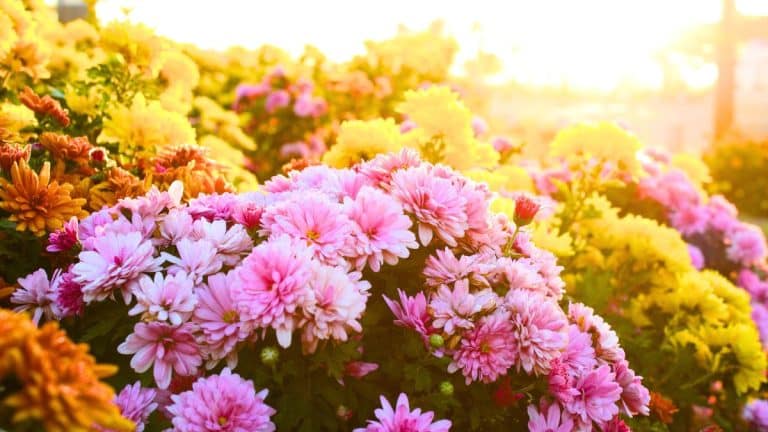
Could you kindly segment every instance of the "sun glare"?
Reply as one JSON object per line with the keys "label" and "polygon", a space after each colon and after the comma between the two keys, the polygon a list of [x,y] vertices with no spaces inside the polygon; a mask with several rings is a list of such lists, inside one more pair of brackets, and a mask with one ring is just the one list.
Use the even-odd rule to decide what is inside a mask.
{"label": "sun glare", "polygon": [[[292,0],[268,3],[231,0],[219,0],[215,2],[110,0],[101,0],[97,10],[100,20],[108,21],[127,16],[132,20],[146,23],[163,35],[208,48],[221,49],[234,45],[253,47],[263,43],[272,43],[298,54],[308,40],[335,60],[344,60],[363,50],[363,40],[391,37],[400,23],[411,28],[423,28],[436,19],[444,20],[447,31],[456,37],[461,47],[456,64],[458,68],[481,49],[499,56],[505,68],[495,80],[512,79],[523,84],[609,92],[621,86],[645,89],[659,89],[664,83],[664,71],[659,55],[675,36],[693,26],[718,21],[721,0],[578,0],[497,1],[452,2],[392,0],[384,7],[377,3],[361,1],[329,0],[323,2]],[[673,61],[679,77],[692,89],[710,87],[716,78],[716,69],[710,64],[685,64]],[[736,3],[743,14],[768,14],[768,2],[761,0],[743,0]]]}

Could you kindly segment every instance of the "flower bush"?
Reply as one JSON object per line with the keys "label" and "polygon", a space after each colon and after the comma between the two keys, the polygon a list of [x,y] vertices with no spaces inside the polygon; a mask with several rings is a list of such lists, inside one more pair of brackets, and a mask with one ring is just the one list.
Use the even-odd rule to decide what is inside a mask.
{"label": "flower bush", "polygon": [[708,188],[714,193],[720,193],[733,203],[743,212],[752,216],[765,217],[768,213],[768,198],[765,193],[767,185],[763,174],[768,166],[768,145],[767,141],[754,140],[738,137],[734,137],[715,144],[704,156],[704,160],[712,173],[713,181]]}

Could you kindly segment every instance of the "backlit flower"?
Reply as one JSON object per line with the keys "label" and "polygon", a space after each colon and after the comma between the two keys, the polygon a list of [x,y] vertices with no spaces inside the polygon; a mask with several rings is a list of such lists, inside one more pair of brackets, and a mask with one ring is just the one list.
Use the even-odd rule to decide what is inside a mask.
{"label": "backlit flower", "polygon": [[185,272],[181,271],[173,275],[164,276],[161,272],[155,273],[154,279],[146,275],[142,276],[133,292],[138,302],[127,314],[131,315],[143,314],[158,321],[167,321],[176,326],[187,320],[191,316],[196,304],[196,297],[193,291],[194,283]]}
{"label": "backlit flower", "polygon": [[11,297],[11,303],[18,305],[13,311],[20,312],[32,309],[33,313],[32,319],[35,324],[38,324],[43,315],[49,320],[56,318],[59,314],[58,308],[55,299],[55,293],[54,288],[56,281],[60,276],[60,271],[55,271],[50,281],[44,269],[40,269],[25,277],[17,279],[20,287],[14,291]]}
{"label": "backlit flower", "polygon": [[509,368],[513,366],[518,356],[518,348],[514,337],[512,324],[509,319],[509,314],[505,312],[497,312],[479,320],[474,329],[464,333],[462,339],[453,356],[453,361],[448,367],[448,371],[452,373],[460,369],[468,385],[474,381],[481,381],[485,383],[489,383],[506,374]]}
{"label": "backlit flower", "polygon": [[367,427],[354,429],[354,432],[450,432],[451,422],[447,420],[441,420],[433,422],[434,412],[428,412],[422,413],[421,409],[411,410],[407,396],[402,392],[398,397],[397,402],[393,408],[383,395],[381,398],[382,408],[374,410],[375,415],[378,421],[369,420]]}

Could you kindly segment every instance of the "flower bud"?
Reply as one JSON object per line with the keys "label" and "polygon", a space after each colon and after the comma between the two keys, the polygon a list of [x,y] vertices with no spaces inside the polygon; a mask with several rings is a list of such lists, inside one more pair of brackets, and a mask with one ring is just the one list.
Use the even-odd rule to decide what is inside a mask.
{"label": "flower bud", "polygon": [[441,335],[437,334],[432,334],[429,339],[430,345],[434,348],[439,348],[443,347],[445,342],[443,337]]}
{"label": "flower bud", "polygon": [[266,347],[261,350],[260,354],[260,358],[262,363],[268,366],[274,366],[277,362],[279,358],[279,351],[274,347]]}
{"label": "flower bud", "polygon": [[440,383],[439,388],[441,394],[445,396],[452,396],[454,392],[454,387],[451,382],[447,381],[444,381]]}
{"label": "flower bud", "polygon": [[534,199],[526,195],[518,195],[515,200],[514,222],[519,226],[524,226],[530,224],[541,207]]}

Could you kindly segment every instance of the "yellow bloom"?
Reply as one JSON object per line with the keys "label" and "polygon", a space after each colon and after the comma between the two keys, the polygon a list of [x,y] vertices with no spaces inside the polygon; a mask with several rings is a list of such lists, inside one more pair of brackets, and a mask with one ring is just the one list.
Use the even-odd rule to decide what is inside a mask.
{"label": "yellow bloom", "polygon": [[341,125],[336,143],[323,157],[323,162],[331,167],[340,168],[349,167],[363,160],[368,160],[381,153],[396,152],[402,148],[401,135],[399,128],[392,119],[377,119],[368,121],[356,120],[346,121]]}
{"label": "yellow bloom", "polygon": [[178,87],[182,89],[191,90],[197,86],[200,76],[197,66],[191,59],[179,51],[173,50],[169,50],[164,53],[162,57],[162,65],[160,71],[160,78],[165,82],[168,87]]}
{"label": "yellow bloom", "polygon": [[118,53],[123,57],[128,65],[141,71],[149,76],[156,77],[162,64],[162,55],[166,45],[165,41],[159,37],[148,27],[142,24],[136,24],[123,21],[121,22],[113,22],[102,28],[101,33],[102,47],[109,52]]}
{"label": "yellow bloom", "polygon": [[35,126],[37,125],[37,120],[33,111],[23,105],[18,105],[10,103],[4,103],[0,105],[0,118],[2,118],[6,127],[15,132],[21,132],[22,129]]}
{"label": "yellow bloom", "polygon": [[65,92],[65,100],[68,108],[74,112],[95,117],[99,113],[98,108],[100,101],[100,96],[96,87],[91,87],[86,95],[79,95],[72,87],[68,87]]}
{"label": "yellow bloom", "polygon": [[119,105],[108,111],[109,118],[104,122],[104,127],[97,141],[101,143],[110,142],[118,142],[120,154],[141,159],[149,158],[161,148],[174,145],[195,144],[195,131],[183,115],[165,110],[157,100],[147,103],[143,95],[139,93],[134,99],[130,107]]}
{"label": "yellow bloom", "polygon": [[432,81],[440,81],[446,76],[451,65],[458,46],[455,40],[441,34],[442,29],[438,26],[434,26],[430,30],[422,32],[410,32],[403,29],[392,39],[376,42],[370,41],[365,44],[371,61],[391,73],[397,74],[404,70],[413,71]]}
{"label": "yellow bloom", "polygon": [[636,155],[642,146],[637,137],[614,123],[608,122],[586,123],[572,126],[559,131],[550,146],[550,154],[554,157],[562,157],[568,160],[576,160],[581,163],[585,159],[596,159],[602,162],[612,162],[616,164],[619,170],[625,170],[634,175],[639,174],[641,169]]}
{"label": "yellow bloom", "polygon": [[701,187],[712,180],[707,165],[703,162],[701,158],[695,155],[687,153],[677,153],[671,157],[671,165],[684,171],[688,176],[697,186]]}
{"label": "yellow bloom", "polygon": [[[559,257],[569,257],[575,254],[573,246],[573,239],[570,233],[558,234],[557,230],[543,223],[536,223],[532,235],[532,241],[539,247],[549,251]],[[592,264],[596,267],[602,266],[602,256],[598,250],[592,249],[597,253],[589,256],[593,260]]]}
{"label": "yellow bloom", "polygon": [[0,59],[4,59],[8,55],[18,39],[18,37],[13,27],[14,24],[12,19],[0,9]]}
{"label": "yellow bloom", "polygon": [[87,212],[81,209],[86,200],[78,198],[71,198],[70,193],[74,187],[70,184],[61,185],[56,181],[50,182],[50,163],[46,162],[38,175],[22,160],[12,166],[11,173],[11,181],[0,178],[0,209],[10,213],[9,220],[16,222],[16,230],[21,231],[29,230],[36,236],[43,236],[48,231],[53,231],[58,229],[73,216],[80,218],[87,216]]}

